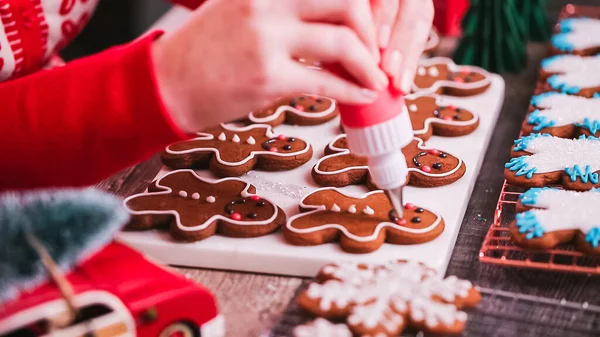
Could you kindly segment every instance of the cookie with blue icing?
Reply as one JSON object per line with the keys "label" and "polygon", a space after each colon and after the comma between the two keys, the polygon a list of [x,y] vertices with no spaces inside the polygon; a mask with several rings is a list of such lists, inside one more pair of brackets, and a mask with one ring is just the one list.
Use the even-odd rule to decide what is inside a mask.
{"label": "cookie with blue icing", "polygon": [[538,90],[545,91],[553,91],[590,98],[600,92],[600,75],[600,55],[592,56],[566,55],[554,55],[541,61],[540,78],[540,84]]}
{"label": "cookie with blue icing", "polygon": [[516,140],[512,150],[512,158],[505,166],[505,177],[510,184],[528,187],[543,187],[553,185],[561,185],[566,189],[584,191],[596,187],[600,187],[599,179],[600,163],[600,138],[582,136],[577,139],[569,139],[556,137],[549,134],[532,134]]}
{"label": "cookie with blue icing", "polygon": [[584,56],[594,55],[600,53],[600,18],[582,17],[568,17],[559,21],[557,25],[557,31],[551,39],[551,49],[554,54],[572,54]]}
{"label": "cookie with blue icing", "polygon": [[600,94],[596,94],[591,98],[576,96],[555,92],[545,92],[532,97],[529,112],[522,125],[522,130],[524,135],[528,135],[534,133],[546,133],[563,138],[573,138],[581,135],[592,136],[600,136]]}
{"label": "cookie with blue icing", "polygon": [[585,192],[570,191],[552,188],[532,188],[521,195],[517,204],[517,213],[515,221],[510,224],[510,231],[513,241],[519,246],[536,249],[551,249],[561,244],[572,243],[578,250],[588,254],[600,255],[600,199],[600,192],[595,189]]}

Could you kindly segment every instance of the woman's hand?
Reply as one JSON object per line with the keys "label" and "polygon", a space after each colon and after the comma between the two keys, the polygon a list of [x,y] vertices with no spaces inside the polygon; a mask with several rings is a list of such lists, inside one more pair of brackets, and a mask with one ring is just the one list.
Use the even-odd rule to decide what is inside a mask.
{"label": "woman's hand", "polygon": [[379,47],[385,50],[382,57],[382,68],[393,80],[394,87],[406,93],[410,92],[416,69],[431,29],[434,13],[433,0],[371,0],[375,20],[377,27],[377,39]]}
{"label": "woman's hand", "polygon": [[[179,29],[158,39],[153,47],[153,54],[159,86],[162,96],[176,123],[185,131],[197,131],[216,124],[245,116],[249,111],[263,107],[282,95],[309,93],[327,96],[349,104],[363,104],[372,102],[380,91],[388,86],[388,78],[378,65],[380,56],[377,41],[377,32],[369,0],[210,0],[196,11],[191,19]],[[349,82],[326,71],[313,70],[294,60],[299,57],[310,57],[326,63],[340,63],[359,83]],[[394,42],[402,40],[393,34]]]}

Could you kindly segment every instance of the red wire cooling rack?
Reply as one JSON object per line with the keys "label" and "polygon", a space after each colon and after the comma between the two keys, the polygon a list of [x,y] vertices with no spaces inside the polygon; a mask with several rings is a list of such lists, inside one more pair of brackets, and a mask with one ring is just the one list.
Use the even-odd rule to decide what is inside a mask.
{"label": "red wire cooling rack", "polygon": [[600,257],[593,257],[574,250],[571,245],[560,246],[550,250],[534,250],[517,247],[510,238],[509,225],[515,218],[517,201],[520,194],[524,192],[523,188],[510,185],[505,182],[500,195],[495,212],[494,221],[486,235],[479,254],[480,262],[504,266],[539,269],[545,270],[567,272],[593,274],[600,275]]}

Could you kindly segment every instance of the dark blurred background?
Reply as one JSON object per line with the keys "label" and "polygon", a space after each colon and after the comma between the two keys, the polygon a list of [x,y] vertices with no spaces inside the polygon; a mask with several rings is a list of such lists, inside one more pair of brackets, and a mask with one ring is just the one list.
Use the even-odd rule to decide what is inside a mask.
{"label": "dark blurred background", "polygon": [[98,8],[92,19],[85,29],[60,55],[67,60],[95,53],[114,45],[121,44],[132,40],[141,34],[155,21],[171,7],[167,0],[100,0]]}

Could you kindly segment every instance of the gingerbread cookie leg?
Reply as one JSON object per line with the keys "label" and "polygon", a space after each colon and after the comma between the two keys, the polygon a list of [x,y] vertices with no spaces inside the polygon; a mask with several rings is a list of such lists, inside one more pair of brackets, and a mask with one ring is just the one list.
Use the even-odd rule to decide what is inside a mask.
{"label": "gingerbread cookie leg", "polygon": [[132,216],[131,229],[141,230],[168,226],[172,235],[178,240],[189,241],[198,241],[209,237],[218,232],[224,235],[234,237],[253,237],[265,235],[278,229],[286,221],[285,214],[274,203],[255,194],[255,187],[241,180],[232,178],[219,180],[213,182],[202,179],[193,170],[181,170],[171,172],[154,182],[147,193],[136,194],[125,199],[124,204]]}

